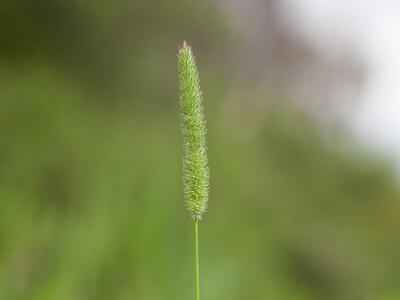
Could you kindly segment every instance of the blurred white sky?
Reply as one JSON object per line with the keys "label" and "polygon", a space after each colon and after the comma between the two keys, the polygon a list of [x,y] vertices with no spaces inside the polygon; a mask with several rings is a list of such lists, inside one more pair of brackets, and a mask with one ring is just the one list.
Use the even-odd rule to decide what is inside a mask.
{"label": "blurred white sky", "polygon": [[309,43],[327,55],[342,55],[350,51],[356,56],[360,56],[366,64],[366,80],[361,92],[361,98],[353,116],[349,119],[349,124],[354,131],[362,140],[392,156],[397,162],[400,168],[400,0],[284,0],[285,10],[305,35]]}

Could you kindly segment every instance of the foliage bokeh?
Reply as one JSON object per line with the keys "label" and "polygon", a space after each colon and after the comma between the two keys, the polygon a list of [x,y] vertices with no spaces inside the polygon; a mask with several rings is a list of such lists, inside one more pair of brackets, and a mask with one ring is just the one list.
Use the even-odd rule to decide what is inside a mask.
{"label": "foliage bokeh", "polygon": [[[399,191],[392,173],[378,161],[334,149],[322,138],[314,123],[291,106],[283,104],[272,94],[254,95],[243,86],[243,100],[238,108],[225,102],[230,89],[241,90],[240,81],[233,84],[227,52],[234,43],[232,25],[211,2],[177,0],[153,2],[145,1],[53,1],[5,0],[0,9],[2,24],[0,54],[0,117],[1,123],[0,162],[0,299],[23,300],[70,299],[187,299],[194,295],[192,223],[183,209],[181,169],[181,142],[179,125],[176,71],[176,49],[181,40],[188,39],[194,46],[198,58],[205,96],[211,176],[211,193],[208,213],[201,225],[202,289],[204,299],[395,299],[399,298],[400,243],[397,230],[400,212]],[[272,103],[267,113],[261,116],[256,126],[252,126],[251,97],[259,97]]]}

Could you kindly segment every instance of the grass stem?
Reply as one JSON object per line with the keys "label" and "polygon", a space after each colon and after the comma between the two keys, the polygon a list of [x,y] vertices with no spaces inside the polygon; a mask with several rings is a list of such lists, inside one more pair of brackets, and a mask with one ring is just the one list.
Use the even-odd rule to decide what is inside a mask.
{"label": "grass stem", "polygon": [[195,220],[195,261],[196,279],[196,300],[200,300],[200,281],[199,262],[199,236],[198,231],[199,233],[198,226],[198,220]]}

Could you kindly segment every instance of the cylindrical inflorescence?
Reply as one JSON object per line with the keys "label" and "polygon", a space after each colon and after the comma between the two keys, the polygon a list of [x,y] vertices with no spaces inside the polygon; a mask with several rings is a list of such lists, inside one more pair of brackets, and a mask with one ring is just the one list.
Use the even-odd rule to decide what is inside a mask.
{"label": "cylindrical inflorescence", "polygon": [[206,125],[202,103],[203,102],[198,71],[193,53],[190,46],[184,41],[178,52],[178,64],[180,96],[181,122],[183,141],[183,175],[185,204],[191,215],[194,220],[200,220],[206,211],[208,202],[209,184],[209,173],[206,140]]}

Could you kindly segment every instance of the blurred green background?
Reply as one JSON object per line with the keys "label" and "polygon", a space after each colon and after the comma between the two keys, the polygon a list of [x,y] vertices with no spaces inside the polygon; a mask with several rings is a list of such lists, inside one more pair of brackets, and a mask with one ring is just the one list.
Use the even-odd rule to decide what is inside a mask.
{"label": "blurred green background", "polygon": [[242,32],[216,3],[204,1],[103,1],[3,0],[0,6],[0,128],[0,298],[9,300],[194,299],[193,225],[183,206],[181,171],[181,143],[177,94],[176,55],[178,44],[186,38],[193,46],[198,62],[205,94],[211,179],[210,208],[200,226],[202,299],[311,299],[378,299],[387,300],[400,299],[400,191],[391,170],[382,161],[370,159],[360,148],[332,146],[337,142],[332,135],[328,141],[313,118],[287,101],[279,89],[261,89],[235,71],[232,53],[240,52]]}

